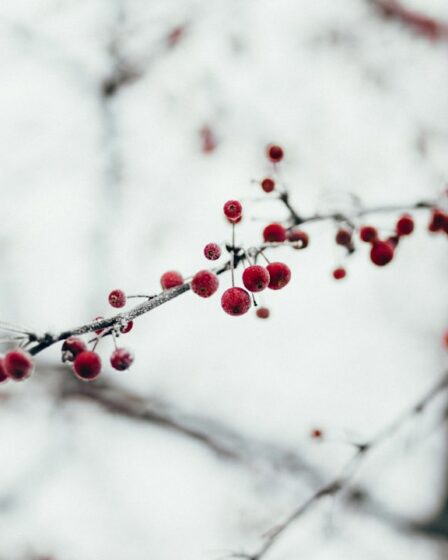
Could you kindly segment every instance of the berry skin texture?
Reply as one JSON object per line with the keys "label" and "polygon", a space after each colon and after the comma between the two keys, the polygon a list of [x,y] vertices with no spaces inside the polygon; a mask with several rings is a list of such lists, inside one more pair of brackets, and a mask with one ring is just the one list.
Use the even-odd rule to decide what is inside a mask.
{"label": "berry skin texture", "polygon": [[352,238],[352,234],[351,230],[350,230],[342,228],[338,230],[336,234],[335,239],[336,244],[343,246],[349,246],[351,243]]}
{"label": "berry skin texture", "polygon": [[256,316],[261,319],[268,319],[270,315],[270,311],[268,308],[264,307],[258,307],[256,311]]}
{"label": "berry skin texture", "polygon": [[134,360],[134,357],[132,352],[125,348],[117,348],[112,354],[110,360],[111,366],[115,369],[119,371],[123,371],[128,369],[132,364]]}
{"label": "berry skin texture", "polygon": [[3,359],[3,367],[5,372],[8,377],[15,381],[21,381],[30,376],[33,370],[33,365],[31,357],[29,354],[20,349],[15,349],[8,352]]}
{"label": "berry skin texture", "polygon": [[211,271],[207,270],[201,270],[195,274],[191,282],[191,287],[194,293],[195,293],[201,297],[207,298],[213,295],[217,290],[219,286],[219,280],[216,274]]}
{"label": "berry skin texture", "polygon": [[84,351],[77,355],[74,361],[73,366],[74,372],[77,377],[81,380],[86,381],[91,381],[95,379],[99,376],[101,369],[101,361],[100,356],[96,353],[92,351]]}
{"label": "berry skin texture", "polygon": [[121,308],[125,306],[126,302],[126,294],[121,290],[117,289],[112,291],[111,291],[108,297],[109,304],[113,307],[116,308]]}
{"label": "berry skin texture", "polygon": [[404,236],[409,235],[413,232],[414,228],[414,221],[411,215],[407,214],[403,214],[398,220],[396,224],[396,232],[398,236]]}
{"label": "berry skin texture", "polygon": [[300,248],[305,248],[308,246],[309,242],[309,237],[307,233],[297,228],[293,228],[293,229],[287,231],[287,237],[288,241],[296,243],[298,242],[302,243]]}
{"label": "berry skin texture", "polygon": [[378,236],[376,228],[375,227],[366,225],[368,226],[361,226],[359,234],[362,241],[367,243],[371,243],[377,240],[377,236]]}
{"label": "berry skin texture", "polygon": [[224,205],[223,210],[225,215],[229,221],[233,223],[237,223],[242,217],[242,206],[240,202],[236,200],[228,200]]}
{"label": "berry skin texture", "polygon": [[268,193],[272,192],[275,188],[275,182],[272,178],[266,177],[268,178],[264,178],[261,182],[261,186],[262,190],[266,193]]}
{"label": "berry skin texture", "polygon": [[87,347],[85,343],[81,338],[75,337],[68,337],[64,342],[61,349],[63,354],[62,358],[64,362],[67,361],[73,361],[79,353],[87,350]]}
{"label": "berry skin texture", "polygon": [[393,258],[394,254],[394,248],[391,242],[385,241],[377,241],[373,243],[373,245],[370,254],[370,258],[373,263],[378,266],[384,266],[391,262]]}
{"label": "berry skin texture", "polygon": [[6,382],[9,378],[7,374],[6,373],[3,363],[3,357],[0,357],[0,384],[2,384]]}
{"label": "berry skin texture", "polygon": [[221,248],[215,243],[208,243],[204,248],[204,256],[209,260],[215,261],[216,260],[220,258],[221,254]]}
{"label": "berry skin texture", "polygon": [[280,224],[276,223],[272,223],[265,227],[263,231],[263,237],[264,241],[272,243],[277,242],[284,242],[286,239],[286,229]]}
{"label": "berry skin texture", "polygon": [[263,290],[268,286],[270,279],[269,273],[266,268],[259,265],[253,265],[245,269],[242,275],[243,284],[247,290],[257,293]]}
{"label": "berry skin texture", "polygon": [[160,282],[163,290],[167,290],[178,286],[183,284],[183,277],[179,272],[175,271],[168,271],[161,275]]}
{"label": "berry skin texture", "polygon": [[248,292],[241,288],[237,287],[233,287],[226,290],[223,294],[221,300],[221,305],[224,311],[228,314],[232,316],[240,316],[246,313],[250,309],[251,305],[251,298]]}
{"label": "berry skin texture", "polygon": [[335,280],[340,280],[346,277],[346,272],[345,268],[341,267],[339,267],[335,269],[332,274]]}
{"label": "berry skin texture", "polygon": [[284,156],[284,152],[282,148],[280,146],[272,144],[268,146],[267,151],[267,156],[273,163],[277,163],[281,161],[282,160]]}
{"label": "berry skin texture", "polygon": [[289,282],[291,278],[291,271],[289,267],[284,263],[280,262],[274,262],[267,265],[267,269],[270,275],[270,280],[268,286],[269,289],[278,290],[284,288]]}

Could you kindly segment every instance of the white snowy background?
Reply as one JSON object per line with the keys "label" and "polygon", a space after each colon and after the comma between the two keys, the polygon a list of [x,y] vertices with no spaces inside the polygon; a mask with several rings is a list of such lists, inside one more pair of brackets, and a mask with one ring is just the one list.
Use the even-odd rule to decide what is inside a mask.
{"label": "white snowy background", "polygon": [[[346,206],[349,191],[371,206],[435,198],[447,181],[448,131],[448,42],[429,42],[397,22],[384,20],[365,0],[2,0],[0,7],[0,318],[41,332],[60,331],[108,313],[107,293],[118,286],[128,293],[155,293],[161,272],[175,267],[187,276],[207,266],[201,252],[205,242],[229,239],[230,231],[220,212],[225,199],[241,197],[247,214],[237,233],[240,243],[257,243],[264,223],[286,217],[283,207],[254,183],[270,170],[263,155],[266,144],[275,140],[287,151],[282,174],[300,213]],[[218,295],[205,301],[189,292],[138,320],[125,342],[137,355],[132,371],[120,373],[106,367],[98,387],[130,399],[139,410],[155,410],[183,426],[175,430],[150,420],[113,412],[90,399],[64,393],[65,386],[78,390],[69,370],[60,369],[58,347],[39,355],[34,378],[23,384],[8,383],[0,387],[0,558],[10,560],[216,560],[234,552],[256,550],[269,530],[324,482],[336,477],[355,450],[346,442],[367,440],[418,399],[442,374],[447,360],[439,339],[447,324],[447,239],[426,233],[427,213],[419,212],[416,233],[400,245],[395,261],[384,269],[373,268],[364,245],[347,261],[348,277],[337,284],[330,275],[344,253],[333,244],[334,230],[330,223],[309,225],[310,246],[306,251],[278,250],[277,255],[289,263],[294,273],[289,287],[261,298],[271,309],[272,319],[260,322],[253,313],[233,319],[221,311]],[[446,497],[446,434],[442,419],[446,402],[442,396],[368,457],[353,483],[367,493],[367,505],[354,508],[344,495],[320,501],[312,512],[294,524],[267,556],[268,560],[392,560],[430,560],[448,557],[443,540],[407,527],[431,520]],[[448,21],[447,0],[408,0],[408,6]],[[101,90],[118,69],[129,69],[134,77],[107,97]],[[215,151],[202,152],[200,130],[206,125],[217,138]],[[308,435],[316,425],[326,431],[328,442],[315,443]],[[185,28],[180,40],[170,48],[166,38],[179,25]],[[391,229],[395,215],[370,220]],[[100,347],[106,365],[112,342],[106,339]],[[187,425],[205,435],[204,442],[185,433]],[[217,453],[210,441],[223,445],[230,455]],[[231,281],[223,274],[221,289]]]}

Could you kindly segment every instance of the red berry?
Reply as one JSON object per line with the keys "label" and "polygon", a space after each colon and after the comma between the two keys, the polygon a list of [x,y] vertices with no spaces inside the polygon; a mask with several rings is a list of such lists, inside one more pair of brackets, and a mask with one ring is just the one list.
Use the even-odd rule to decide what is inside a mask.
{"label": "red berry", "polygon": [[76,356],[83,351],[87,350],[87,346],[83,340],[77,337],[68,337],[64,342],[61,349],[63,354],[62,358],[64,362],[67,361],[73,361]]}
{"label": "red berry", "polygon": [[230,222],[235,223],[241,219],[242,215],[242,206],[240,202],[236,200],[228,200],[224,205],[223,210],[225,215]]}
{"label": "red berry", "polygon": [[378,266],[384,266],[388,264],[393,258],[394,254],[394,249],[393,244],[389,241],[374,241],[370,254],[370,258],[373,263]]}
{"label": "red berry", "polygon": [[431,219],[428,228],[431,232],[437,232],[443,230],[446,226],[447,221],[448,223],[448,218],[442,210],[436,208],[432,210]]}
{"label": "red berry", "polygon": [[335,238],[335,240],[338,245],[345,246],[345,247],[351,244],[352,236],[352,231],[344,228],[342,228],[337,231]]}
{"label": "red berry", "polygon": [[258,307],[256,311],[256,316],[261,319],[265,319],[269,318],[270,314],[270,310],[268,308],[264,307]]}
{"label": "red berry", "polygon": [[108,297],[108,300],[111,306],[115,308],[120,308],[125,306],[126,302],[126,296],[124,292],[121,290],[118,289],[111,291]]}
{"label": "red berry", "polygon": [[265,242],[284,242],[286,239],[286,229],[280,224],[276,223],[272,223],[264,228],[263,233],[263,237]]}
{"label": "red berry", "polygon": [[86,381],[91,381],[98,377],[100,373],[101,369],[101,360],[98,354],[92,351],[84,351],[77,355],[74,361],[73,366],[74,371],[76,376],[80,379]]}
{"label": "red berry", "polygon": [[403,214],[398,220],[396,224],[396,231],[398,236],[404,236],[409,235],[413,232],[414,228],[414,221],[411,215],[407,214]]}
{"label": "red berry", "polygon": [[291,277],[291,271],[289,267],[284,263],[278,262],[272,262],[266,267],[270,275],[270,281],[268,286],[270,289],[277,290],[281,289],[286,286],[289,282]]}
{"label": "red berry", "polygon": [[239,316],[244,314],[248,311],[251,306],[251,298],[248,292],[241,288],[237,287],[233,287],[226,290],[223,294],[221,300],[221,305],[224,311],[228,314],[234,316]]}
{"label": "red berry", "polygon": [[362,226],[359,233],[360,235],[360,239],[365,242],[369,243],[374,242],[377,238],[377,229],[372,226]]}
{"label": "red berry", "polygon": [[111,366],[115,369],[121,371],[128,369],[132,364],[134,360],[133,353],[125,348],[117,348],[112,354],[110,360]]}
{"label": "red berry", "polygon": [[307,233],[297,228],[294,228],[287,231],[287,237],[288,241],[296,243],[296,242],[300,242],[301,244],[301,248],[305,248],[308,246],[309,242],[309,237]]}
{"label": "red berry", "polygon": [[208,243],[204,248],[204,253],[205,257],[209,260],[214,260],[212,261],[219,259],[221,255],[221,250],[219,246],[215,243]]}
{"label": "red berry", "polygon": [[276,163],[280,162],[283,158],[284,156],[284,152],[282,148],[280,146],[272,144],[268,146],[267,151],[267,156],[272,162]]}
{"label": "red berry", "polygon": [[219,280],[216,274],[211,271],[207,270],[201,270],[195,274],[191,282],[191,287],[194,293],[204,298],[208,298],[216,292],[219,286]]}
{"label": "red berry", "polygon": [[272,192],[275,188],[275,181],[271,178],[267,177],[262,180],[261,183],[262,190],[267,193],[268,193]]}
{"label": "red berry", "polygon": [[130,320],[124,325],[120,327],[120,332],[124,334],[126,334],[132,330],[134,324],[132,320]]}
{"label": "red berry", "polygon": [[5,370],[3,363],[3,357],[0,357],[0,384],[1,384],[7,381],[9,378]]}
{"label": "red berry", "polygon": [[245,269],[242,275],[243,283],[246,289],[252,292],[259,292],[263,290],[268,286],[270,278],[269,273],[266,268],[259,265],[253,265]]}
{"label": "red berry", "polygon": [[339,280],[343,279],[346,275],[346,271],[345,268],[341,267],[339,267],[335,269],[332,274],[334,278],[334,279]]}
{"label": "red berry", "polygon": [[160,281],[163,290],[167,290],[178,286],[183,284],[183,277],[179,272],[175,271],[167,271],[161,276]]}
{"label": "red berry", "polygon": [[10,351],[3,357],[3,367],[8,377],[16,381],[21,381],[30,376],[33,370],[33,363],[30,355],[21,349],[18,348]]}

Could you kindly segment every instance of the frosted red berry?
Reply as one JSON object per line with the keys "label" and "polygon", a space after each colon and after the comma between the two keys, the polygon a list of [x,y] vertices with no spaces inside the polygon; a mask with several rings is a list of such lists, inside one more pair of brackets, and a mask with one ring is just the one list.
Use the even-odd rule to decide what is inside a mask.
{"label": "frosted red berry", "polygon": [[242,206],[240,202],[236,200],[228,200],[224,205],[223,209],[224,213],[228,220],[234,223],[240,220],[242,216]]}
{"label": "frosted red berry", "polygon": [[109,304],[113,307],[116,308],[120,308],[125,306],[126,302],[126,295],[123,291],[119,289],[114,289],[116,290],[111,291],[108,297]]}
{"label": "frosted red berry", "polygon": [[30,376],[33,370],[33,363],[30,355],[21,349],[17,348],[6,353],[3,359],[3,368],[9,378],[16,381],[21,381]]}
{"label": "frosted red berry", "polygon": [[394,254],[394,249],[393,244],[389,241],[374,241],[370,254],[370,258],[373,263],[378,266],[384,266],[391,262],[393,258]]}
{"label": "frosted red berry", "polygon": [[112,354],[110,360],[111,366],[115,369],[119,371],[123,371],[128,369],[132,364],[134,360],[134,357],[132,352],[125,348],[117,348]]}
{"label": "frosted red berry", "polygon": [[216,292],[219,286],[219,280],[216,274],[211,271],[207,270],[201,270],[195,274],[191,282],[191,287],[194,293],[204,298],[208,298]]}
{"label": "frosted red berry", "polygon": [[339,268],[334,269],[332,274],[335,280],[340,280],[346,277],[346,272],[345,268],[341,267],[337,267]]}
{"label": "frosted red berry", "polygon": [[132,320],[130,320],[125,324],[120,327],[120,331],[122,334],[126,334],[132,330],[134,324]]}
{"label": "frosted red berry", "polygon": [[246,289],[252,292],[259,292],[263,290],[267,287],[269,283],[270,277],[268,270],[262,266],[258,265],[253,265],[246,268],[243,272],[242,277],[243,283]]}
{"label": "frosted red berry", "polygon": [[345,247],[350,245],[352,240],[352,231],[348,229],[344,228],[340,228],[336,233],[335,238],[335,240],[338,245],[345,246]]}
{"label": "frosted red berry", "polygon": [[63,361],[73,361],[77,355],[87,349],[86,343],[80,338],[76,337],[68,337],[64,342],[62,346],[62,351],[63,355],[62,357]]}
{"label": "frosted red berry", "polygon": [[270,314],[270,310],[268,308],[264,307],[258,307],[256,311],[256,316],[261,319],[265,319],[269,318]]}
{"label": "frosted red berry", "polygon": [[277,290],[284,288],[289,282],[291,278],[291,271],[289,267],[284,263],[280,262],[274,262],[267,265],[267,269],[270,275],[270,280],[268,286],[270,289]]}
{"label": "frosted red berry", "polygon": [[241,288],[237,287],[233,287],[226,290],[223,294],[221,300],[221,305],[224,311],[228,314],[232,316],[240,316],[246,313],[250,309],[251,305],[251,298],[248,292]]}
{"label": "frosted red berry", "polygon": [[0,357],[0,384],[5,383],[7,380],[8,382],[9,377],[6,372],[3,363],[3,357]]}
{"label": "frosted red berry", "polygon": [[268,177],[265,177],[261,182],[261,187],[264,192],[268,193],[272,192],[275,188],[275,182],[272,178]]}
{"label": "frosted red berry", "polygon": [[360,239],[365,242],[370,243],[374,242],[377,239],[378,233],[376,228],[372,226],[366,225],[368,226],[362,226],[359,231]]}
{"label": "frosted red berry", "polygon": [[265,242],[284,242],[286,239],[286,229],[280,224],[276,223],[272,223],[265,227],[263,231],[263,238]]}
{"label": "frosted red berry", "polygon": [[412,216],[408,214],[404,214],[397,220],[396,227],[396,232],[398,236],[404,236],[409,235],[413,232],[414,228],[414,220]]}
{"label": "frosted red berry", "polygon": [[221,255],[221,249],[219,245],[215,243],[208,243],[204,248],[204,255],[208,260],[212,260],[213,261],[219,259]]}
{"label": "frosted red berry", "polygon": [[176,271],[168,271],[161,275],[160,282],[163,290],[167,290],[178,286],[183,284],[183,278],[181,274]]}
{"label": "frosted red berry", "polygon": [[300,248],[305,248],[308,246],[309,242],[309,238],[308,234],[304,231],[297,228],[293,228],[287,231],[287,237],[288,241],[296,243],[301,243]]}
{"label": "frosted red berry", "polygon": [[101,360],[100,356],[96,353],[92,351],[84,351],[77,355],[74,361],[73,365],[73,369],[76,376],[80,379],[86,381],[91,381],[95,379],[99,376],[101,369]]}
{"label": "frosted red berry", "polygon": [[284,152],[282,148],[281,147],[277,145],[272,144],[268,146],[267,151],[267,156],[273,163],[277,163],[281,161],[282,160],[284,156]]}

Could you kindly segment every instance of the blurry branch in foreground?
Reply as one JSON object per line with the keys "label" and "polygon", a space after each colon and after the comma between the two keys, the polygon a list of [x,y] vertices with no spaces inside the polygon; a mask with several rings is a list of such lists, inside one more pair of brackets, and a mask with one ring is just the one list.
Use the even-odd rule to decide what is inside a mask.
{"label": "blurry branch in foreground", "polygon": [[259,560],[265,557],[279,539],[293,524],[310,510],[323,498],[329,496],[335,496],[347,488],[360,466],[371,452],[397,433],[397,432],[407,421],[416,416],[423,413],[432,400],[448,387],[448,371],[442,378],[420,399],[409,409],[401,414],[369,440],[355,445],[356,450],[355,454],[347,464],[339,476],[321,487],[304,502],[291,512],[284,520],[273,527],[266,533],[264,543],[253,554],[243,553],[233,553],[230,557],[250,560]]}

